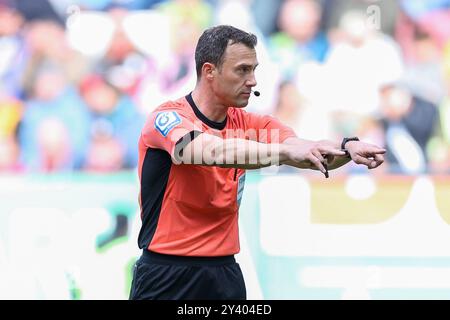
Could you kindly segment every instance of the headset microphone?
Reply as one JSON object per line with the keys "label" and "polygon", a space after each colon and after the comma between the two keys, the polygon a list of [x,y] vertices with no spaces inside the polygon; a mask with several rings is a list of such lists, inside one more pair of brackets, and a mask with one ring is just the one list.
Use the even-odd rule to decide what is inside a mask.
{"label": "headset microphone", "polygon": [[260,95],[260,92],[258,91],[253,91],[254,95],[257,97],[261,96]]}

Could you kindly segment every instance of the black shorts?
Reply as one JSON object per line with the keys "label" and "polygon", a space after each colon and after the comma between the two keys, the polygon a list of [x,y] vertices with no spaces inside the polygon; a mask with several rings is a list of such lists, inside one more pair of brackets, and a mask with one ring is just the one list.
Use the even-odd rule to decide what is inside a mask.
{"label": "black shorts", "polygon": [[194,300],[198,299],[207,300],[246,300],[246,290],[242,272],[238,263],[236,263],[234,256],[218,257],[185,257],[166,255],[156,253],[144,250],[143,254],[134,266],[130,297],[131,300]]}

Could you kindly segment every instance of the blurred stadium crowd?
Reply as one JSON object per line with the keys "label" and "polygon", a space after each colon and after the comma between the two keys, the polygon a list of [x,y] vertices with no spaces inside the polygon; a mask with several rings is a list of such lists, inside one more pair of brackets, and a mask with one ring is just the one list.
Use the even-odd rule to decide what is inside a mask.
{"label": "blurred stadium crowd", "polygon": [[257,50],[260,64],[257,77],[261,98],[252,97],[248,110],[253,112],[273,114],[295,129],[299,136],[311,139],[340,139],[344,136],[358,135],[361,139],[385,146],[388,150],[386,172],[398,174],[450,174],[450,0],[283,0],[135,0],[0,0],[0,173],[88,171],[93,172],[112,172],[135,168],[137,164],[137,140],[147,114],[164,101],[185,95],[194,88],[196,79],[193,53],[197,40],[204,28],[217,24],[230,24],[257,34],[259,39]]}

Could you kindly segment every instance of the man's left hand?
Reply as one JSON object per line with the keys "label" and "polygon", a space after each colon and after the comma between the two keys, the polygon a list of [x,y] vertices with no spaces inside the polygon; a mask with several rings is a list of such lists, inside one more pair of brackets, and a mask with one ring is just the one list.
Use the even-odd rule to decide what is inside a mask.
{"label": "man's left hand", "polygon": [[386,153],[386,149],[381,148],[371,144],[366,143],[359,141],[349,141],[346,145],[346,150],[348,151],[351,158],[355,163],[360,164],[366,165],[370,169],[374,169],[381,165],[384,161],[384,154]]}

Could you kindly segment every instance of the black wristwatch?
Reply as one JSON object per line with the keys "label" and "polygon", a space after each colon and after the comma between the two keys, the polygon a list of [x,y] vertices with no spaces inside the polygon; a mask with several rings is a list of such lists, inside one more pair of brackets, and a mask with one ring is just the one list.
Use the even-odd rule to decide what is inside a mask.
{"label": "black wristwatch", "polygon": [[358,137],[347,137],[343,138],[341,145],[341,150],[345,151],[347,156],[349,156],[349,154],[347,150],[345,148],[346,143],[350,141],[360,141]]}

